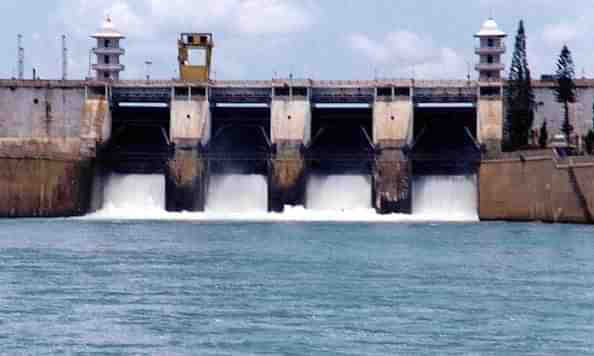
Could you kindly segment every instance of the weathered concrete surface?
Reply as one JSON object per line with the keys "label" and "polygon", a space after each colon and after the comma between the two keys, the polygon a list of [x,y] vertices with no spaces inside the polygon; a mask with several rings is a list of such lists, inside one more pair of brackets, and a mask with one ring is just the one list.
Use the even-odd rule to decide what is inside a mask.
{"label": "weathered concrete surface", "polygon": [[269,172],[269,210],[275,212],[282,212],[287,205],[305,205],[306,180],[307,176],[307,166],[300,149],[300,145],[282,145],[277,148],[277,153],[271,162]]}
{"label": "weathered concrete surface", "polygon": [[412,169],[411,164],[402,150],[406,145],[411,143],[414,111],[414,106],[411,98],[397,98],[393,100],[375,101],[373,108],[373,140],[377,150],[377,154],[373,172],[373,193],[374,207],[380,214],[403,213],[408,214],[412,213],[411,184]]}
{"label": "weathered concrete surface", "polygon": [[24,159],[0,158],[0,211],[0,217],[46,217],[77,216],[85,214],[89,208],[91,194],[92,176],[92,165],[90,161],[68,161],[40,159]]}
{"label": "weathered concrete surface", "polygon": [[399,148],[380,148],[375,164],[373,176],[373,189],[374,205],[379,214],[403,213],[408,214],[412,213],[411,183],[412,171],[411,163],[405,156]]}
{"label": "weathered concrete surface", "polygon": [[[479,176],[479,215],[482,220],[536,221],[578,223],[591,223],[591,217],[594,207],[594,161],[590,164],[558,164],[551,158],[531,158],[527,159],[508,159],[484,161],[481,165]],[[576,178],[572,178],[572,169]]]}
{"label": "weathered concrete surface", "polygon": [[105,100],[85,101],[85,91],[83,87],[62,86],[54,87],[48,83],[32,82],[27,86],[0,86],[0,179],[0,216],[9,217],[45,217],[82,215],[88,211],[91,197],[91,187],[93,178],[92,159],[95,155],[97,144],[102,141],[103,128],[109,109]]}
{"label": "weathered concrete surface", "polygon": [[81,153],[86,156],[94,157],[99,146],[103,145],[109,141],[111,135],[112,121],[111,113],[109,103],[105,98],[94,98],[85,100],[80,125]]}
{"label": "weathered concrete surface", "polygon": [[176,149],[174,157],[169,161],[165,176],[166,180],[166,210],[174,212],[186,211],[193,212],[204,211],[205,207],[206,194],[208,183],[208,168],[207,161],[201,157],[199,150],[195,149]]}
{"label": "weathered concrete surface", "polygon": [[29,88],[8,88],[0,87],[0,137],[7,138],[49,138],[80,137],[81,116],[84,105],[84,89],[49,88],[45,87]]}
{"label": "weathered concrete surface", "polygon": [[204,211],[208,184],[208,162],[202,155],[202,147],[208,143],[211,133],[211,117],[209,103],[206,99],[174,100],[171,103],[170,140],[175,147],[174,157],[168,162],[166,173],[166,211],[188,211],[193,212]]}
{"label": "weathered concrete surface", "polygon": [[179,146],[197,147],[200,144],[204,146],[209,142],[211,134],[211,117],[209,103],[205,98],[204,100],[175,100],[171,102],[171,110],[170,133],[171,142]]}
{"label": "weathered concrete surface", "polygon": [[501,97],[488,97],[484,98],[480,98],[477,104],[478,122],[478,142],[486,146],[487,151],[491,154],[496,154],[501,152],[501,145],[503,134],[503,102]]}
{"label": "weathered concrete surface", "polygon": [[311,138],[311,105],[309,100],[304,97],[298,97],[278,96],[273,99],[271,105],[271,143],[276,144],[286,142],[295,142],[307,145]]}
{"label": "weathered concrete surface", "polygon": [[307,172],[307,165],[303,155],[303,148],[311,141],[311,104],[307,97],[291,96],[274,96],[271,105],[271,141],[275,148],[269,167],[269,211],[282,212],[287,205],[305,205],[305,191]]}
{"label": "weathered concrete surface", "polygon": [[414,109],[413,103],[410,98],[395,99],[397,100],[376,101],[373,106],[373,138],[374,144],[390,144],[396,146],[402,147],[411,142],[412,138],[412,133]]}

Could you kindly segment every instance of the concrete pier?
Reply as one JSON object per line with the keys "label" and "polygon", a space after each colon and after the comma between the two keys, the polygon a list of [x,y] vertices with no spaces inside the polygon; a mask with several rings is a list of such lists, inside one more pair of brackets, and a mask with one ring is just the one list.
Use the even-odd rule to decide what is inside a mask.
{"label": "concrete pier", "polygon": [[384,214],[401,213],[408,214],[412,213],[412,164],[398,147],[380,147],[374,168],[373,181],[374,201],[374,205],[379,214]]}
{"label": "concrete pier", "polygon": [[210,112],[208,99],[203,97],[193,99],[191,93],[186,100],[172,100],[171,107],[170,137],[174,152],[172,157],[167,164],[165,172],[166,182],[166,210],[175,212],[184,211],[195,212],[204,211],[206,202],[206,195],[208,184],[208,160],[203,156],[204,148],[210,139]]}
{"label": "concrete pier", "polygon": [[376,100],[373,107],[373,136],[376,149],[376,157],[373,174],[374,205],[377,211],[382,214],[399,213],[411,214],[412,210],[412,202],[411,197],[412,165],[404,150],[412,143],[412,128],[414,117],[414,105],[409,87],[400,87],[398,91],[394,86],[377,93],[385,95],[376,95]]}
{"label": "concrete pier", "polygon": [[286,205],[305,205],[305,190],[307,171],[307,165],[303,153],[311,138],[311,105],[308,95],[297,96],[287,92],[288,95],[275,95],[271,103],[271,140],[274,150],[271,160],[269,175],[269,211],[282,212]]}
{"label": "concrete pier", "polygon": [[504,105],[503,102],[503,88],[501,83],[480,83],[479,98],[477,104],[477,109],[478,117],[477,121],[479,129],[478,142],[483,145],[486,152],[489,156],[497,156],[501,151],[503,135]]}
{"label": "concrete pier", "polygon": [[176,148],[173,157],[168,163],[165,174],[166,184],[166,210],[172,212],[179,212],[183,211],[194,212],[204,211],[206,202],[206,195],[208,183],[208,164],[198,149],[194,148]]}

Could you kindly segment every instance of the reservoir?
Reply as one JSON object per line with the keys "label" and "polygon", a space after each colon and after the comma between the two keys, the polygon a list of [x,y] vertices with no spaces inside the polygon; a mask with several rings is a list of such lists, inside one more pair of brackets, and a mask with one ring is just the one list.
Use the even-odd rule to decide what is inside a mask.
{"label": "reservoir", "polygon": [[[594,311],[594,245],[593,226],[495,223],[416,223],[258,222],[219,222],[196,219],[159,221],[110,219],[0,220],[0,354],[219,355],[359,355],[432,354],[531,355],[594,354]],[[431,190],[431,179],[423,182],[424,190]]]}

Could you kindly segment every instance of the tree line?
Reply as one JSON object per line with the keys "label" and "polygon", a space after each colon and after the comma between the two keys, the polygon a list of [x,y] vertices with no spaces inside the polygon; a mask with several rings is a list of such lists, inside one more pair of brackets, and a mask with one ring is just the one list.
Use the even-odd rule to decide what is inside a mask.
{"label": "tree line", "polygon": [[[509,151],[517,150],[527,146],[530,142],[530,138],[534,122],[535,100],[530,69],[528,64],[526,38],[526,33],[523,21],[520,21],[515,40],[515,44],[506,91],[507,110],[504,125],[504,150]],[[570,104],[576,102],[575,68],[571,52],[566,44],[564,45],[557,60],[554,79],[556,83],[554,90],[556,100],[563,105],[564,118],[561,130],[568,144],[574,129],[570,120]],[[547,146],[549,137],[546,118],[539,131],[539,145],[543,148]],[[585,138],[587,153],[594,153],[594,117],[593,115],[593,127]]]}

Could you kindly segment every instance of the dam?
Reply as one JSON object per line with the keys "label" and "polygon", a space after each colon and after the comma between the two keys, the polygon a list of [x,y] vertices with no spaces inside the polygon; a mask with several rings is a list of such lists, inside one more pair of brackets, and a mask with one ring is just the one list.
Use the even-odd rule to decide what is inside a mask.
{"label": "dam", "polygon": [[[448,200],[437,196],[433,186],[446,195],[453,190],[474,198],[460,209],[475,209],[480,219],[533,220],[587,222],[592,210],[592,164],[586,157],[559,158],[544,150],[525,157],[500,153],[503,105],[501,82],[388,80],[382,81],[320,81],[288,79],[269,81],[221,81],[199,82],[169,81],[74,81],[0,80],[0,106],[3,110],[0,128],[0,159],[2,163],[0,215],[7,217],[78,216],[101,209],[114,175],[160,175],[163,179],[162,195],[163,209],[172,212],[206,212],[215,210],[283,212],[287,207],[301,206],[313,210],[374,210],[380,214],[428,214],[428,207],[447,212],[457,195]],[[435,177],[443,177],[441,184]]]}
{"label": "dam", "polygon": [[[333,186],[332,182],[351,182],[356,195],[368,197],[357,207],[374,209],[383,214],[412,212],[412,188],[415,176],[456,175],[477,175],[481,155],[497,149],[501,139],[490,127],[500,125],[502,110],[485,110],[484,107],[501,106],[501,87],[483,86],[478,82],[366,81],[317,81],[292,79],[269,81],[227,81],[202,83],[175,81],[76,81],[0,80],[0,99],[4,108],[1,145],[3,163],[16,165],[10,171],[14,176],[4,194],[7,202],[2,211],[4,216],[25,216],[80,215],[97,208],[102,203],[92,200],[93,191],[103,190],[111,175],[164,175],[165,208],[169,211],[202,212],[215,205],[209,195],[234,194],[225,179],[234,178],[237,184],[246,179],[262,186],[259,207],[272,212],[282,212],[286,206],[320,206],[311,193],[323,194],[323,185]],[[36,195],[35,199],[22,199],[17,188],[21,188]],[[37,171],[36,182],[24,178]]]}
{"label": "dam", "polygon": [[[347,211],[375,211],[378,215],[411,214],[422,216],[468,214],[484,220],[529,220],[591,222],[594,210],[593,161],[587,157],[575,158],[558,157],[550,150],[511,154],[502,153],[505,81],[501,79],[504,35],[490,19],[476,36],[479,40],[478,80],[440,80],[382,79],[359,81],[286,78],[267,80],[212,80],[209,76],[213,43],[212,34],[182,34],[178,42],[181,78],[172,80],[120,80],[119,75],[124,68],[119,59],[126,52],[118,46],[124,37],[115,31],[109,18],[102,31],[94,35],[99,44],[92,51],[97,55],[96,78],[83,80],[0,79],[0,217],[47,217],[80,216],[111,206],[125,206],[124,196],[137,203],[134,209],[143,210],[143,206],[170,212],[281,212],[301,207],[310,210]],[[206,64],[188,65],[189,51],[196,48],[206,51]],[[549,97],[554,85],[546,81],[534,81],[541,97]],[[576,83],[583,92],[594,88],[590,80],[581,80]]]}

